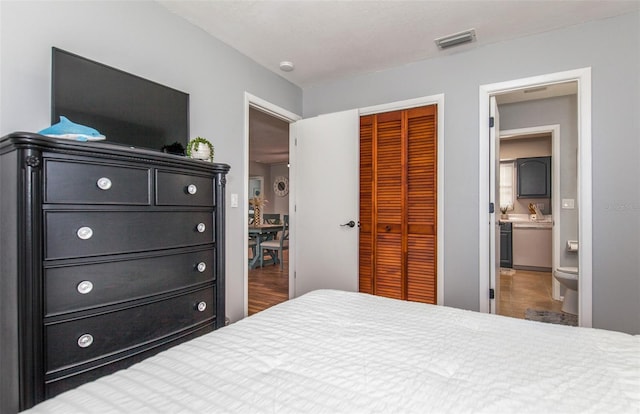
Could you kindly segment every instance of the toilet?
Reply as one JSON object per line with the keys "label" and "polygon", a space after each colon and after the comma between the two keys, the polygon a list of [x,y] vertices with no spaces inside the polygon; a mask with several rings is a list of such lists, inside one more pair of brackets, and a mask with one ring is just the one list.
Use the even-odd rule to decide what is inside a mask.
{"label": "toilet", "polygon": [[578,315],[578,267],[558,267],[554,272],[554,276],[558,282],[566,288],[565,291],[562,309],[563,312]]}

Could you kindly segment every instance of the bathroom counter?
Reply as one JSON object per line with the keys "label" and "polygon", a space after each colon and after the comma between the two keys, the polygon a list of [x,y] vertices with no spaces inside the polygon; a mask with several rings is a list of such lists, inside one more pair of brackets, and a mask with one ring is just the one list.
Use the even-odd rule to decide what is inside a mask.
{"label": "bathroom counter", "polygon": [[510,214],[508,218],[504,219],[500,218],[499,222],[504,223],[512,223],[514,228],[540,228],[544,229],[553,227],[553,223],[552,216],[545,216],[541,219],[537,220],[530,220],[529,215],[523,214]]}

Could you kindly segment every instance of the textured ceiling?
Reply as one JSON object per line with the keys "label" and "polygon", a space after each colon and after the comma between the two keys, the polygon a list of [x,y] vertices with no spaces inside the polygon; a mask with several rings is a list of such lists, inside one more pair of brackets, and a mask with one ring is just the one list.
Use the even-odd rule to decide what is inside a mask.
{"label": "textured ceiling", "polygon": [[[159,3],[262,65],[301,87],[352,74],[376,71],[506,40],[627,13],[640,8],[639,1],[515,0],[491,1],[484,0],[410,1],[272,1],[172,0]],[[478,41],[443,51],[436,47],[434,39],[471,28],[476,30]],[[295,70],[287,73],[279,70],[279,63],[284,60],[293,61]]]}

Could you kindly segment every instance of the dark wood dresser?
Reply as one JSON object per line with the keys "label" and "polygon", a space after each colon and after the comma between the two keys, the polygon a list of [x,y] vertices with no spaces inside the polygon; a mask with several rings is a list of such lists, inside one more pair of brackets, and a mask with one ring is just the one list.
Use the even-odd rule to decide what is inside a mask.
{"label": "dark wood dresser", "polygon": [[36,134],[14,133],[0,139],[0,412],[13,413],[81,384],[126,367],[160,351],[223,326],[225,322],[224,206],[227,165],[193,160],[179,156],[103,143],[84,143],[46,138]]}

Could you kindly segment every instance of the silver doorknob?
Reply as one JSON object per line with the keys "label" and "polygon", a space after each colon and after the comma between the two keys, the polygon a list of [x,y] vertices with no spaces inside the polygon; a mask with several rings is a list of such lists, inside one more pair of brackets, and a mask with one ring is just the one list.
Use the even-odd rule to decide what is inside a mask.
{"label": "silver doorknob", "polygon": [[205,232],[206,228],[206,225],[203,223],[199,223],[196,228],[199,233],[201,233]]}
{"label": "silver doorknob", "polygon": [[197,186],[193,184],[190,184],[187,188],[187,193],[193,195],[197,193]]}
{"label": "silver doorknob", "polygon": [[341,226],[347,226],[351,228],[355,227],[356,223],[352,220],[344,224],[341,224]]}

